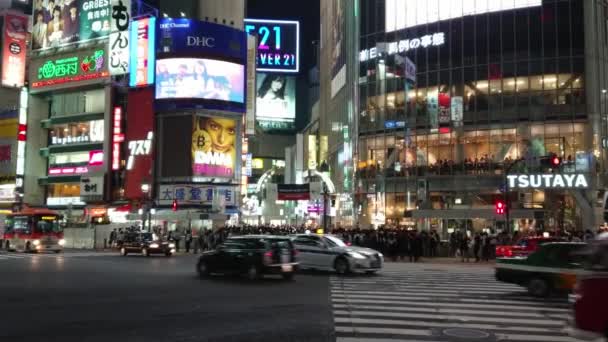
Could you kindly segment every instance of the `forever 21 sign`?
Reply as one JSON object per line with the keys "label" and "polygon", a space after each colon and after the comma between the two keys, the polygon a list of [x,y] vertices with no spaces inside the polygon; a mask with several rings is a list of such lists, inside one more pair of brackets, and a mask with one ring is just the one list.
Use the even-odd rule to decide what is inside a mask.
{"label": "forever 21 sign", "polygon": [[245,19],[245,32],[258,36],[257,61],[257,71],[274,72],[299,72],[299,22],[295,21],[256,19]]}

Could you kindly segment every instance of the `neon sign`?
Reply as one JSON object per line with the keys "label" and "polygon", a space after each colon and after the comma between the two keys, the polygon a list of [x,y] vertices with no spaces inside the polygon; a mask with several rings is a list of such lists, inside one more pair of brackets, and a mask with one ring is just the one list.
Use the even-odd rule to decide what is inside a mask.
{"label": "neon sign", "polygon": [[278,72],[299,72],[299,21],[272,20],[262,19],[245,19],[245,31],[250,34],[255,34],[258,36],[257,59],[257,71]]}
{"label": "neon sign", "polygon": [[79,167],[72,167],[54,168],[50,168],[48,172],[49,174],[50,175],[57,175],[78,174],[83,174],[88,173],[88,168],[85,166],[81,166]]}
{"label": "neon sign", "polygon": [[507,179],[509,184],[509,188],[521,188],[519,189],[534,188],[550,189],[559,188],[571,188],[586,189],[589,187],[587,177],[583,174],[533,174],[529,175],[523,174],[521,175],[507,175]]}
{"label": "neon sign", "polygon": [[121,130],[122,112],[122,107],[115,107],[113,115],[114,115],[113,120],[113,136],[112,159],[112,170],[116,171],[120,169],[120,145],[124,140],[124,135]]}
{"label": "neon sign", "polygon": [[36,88],[40,87],[99,78],[108,76],[106,59],[104,50],[97,50],[85,55],[74,55],[52,60],[43,60],[41,65],[36,68],[33,75],[32,87]]}
{"label": "neon sign", "polygon": [[133,21],[130,29],[130,38],[131,42],[130,49],[130,68],[129,85],[132,87],[149,85],[154,83],[155,69],[155,47],[156,39],[155,35],[156,25],[156,17],[149,17]]}
{"label": "neon sign", "polygon": [[410,50],[414,50],[420,48],[425,48],[444,45],[445,43],[445,32],[438,32],[431,34],[425,35],[418,38],[405,39],[388,43],[378,43],[378,46],[367,49],[361,50],[359,54],[359,58],[360,62],[374,59],[384,52],[389,55],[406,52]]}
{"label": "neon sign", "polygon": [[128,158],[127,163],[126,170],[132,170],[135,156],[142,155],[149,155],[151,151],[153,135],[153,132],[148,132],[146,140],[136,140],[128,142],[128,147],[130,154]]}

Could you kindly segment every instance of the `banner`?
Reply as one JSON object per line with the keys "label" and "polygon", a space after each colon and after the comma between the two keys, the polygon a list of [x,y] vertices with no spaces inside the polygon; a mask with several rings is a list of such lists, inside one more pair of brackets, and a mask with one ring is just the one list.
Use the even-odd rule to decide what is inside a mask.
{"label": "banner", "polygon": [[256,95],[256,51],[257,41],[254,36],[248,36],[247,39],[248,48],[247,59],[247,80],[246,78],[247,86],[246,108],[245,125],[245,135],[255,135]]}
{"label": "banner", "polygon": [[460,126],[462,125],[463,117],[463,97],[461,96],[455,96],[451,98],[451,118],[454,126]]}
{"label": "banner", "polygon": [[345,29],[345,6],[346,4],[344,0],[334,0],[330,2],[331,4],[331,24],[329,33],[330,37],[329,38],[330,44],[329,48],[331,52],[330,60],[331,70],[331,97],[333,98],[346,83],[346,47],[344,31]]}
{"label": "banner", "polygon": [[61,47],[70,44],[106,37],[111,33],[112,10],[110,0],[34,0],[32,38],[32,50]]}
{"label": "banner", "polygon": [[231,178],[235,177],[236,161],[237,120],[219,117],[201,117],[195,116],[193,126],[191,151],[192,149],[193,175],[196,176],[226,178]]}
{"label": "banner", "polygon": [[451,104],[450,99],[450,95],[446,93],[439,93],[438,96],[438,112],[439,112],[438,116],[439,124],[449,124],[451,119],[450,112]]}
{"label": "banner", "polygon": [[217,202],[223,202],[224,206],[236,206],[236,187],[217,186],[189,184],[177,184],[175,185],[159,185],[158,202],[161,205],[171,205],[175,199],[180,204],[212,205],[215,199],[219,197],[219,201],[215,200]]}
{"label": "banner", "polygon": [[310,200],[310,184],[277,184],[278,200]]}
{"label": "banner", "polygon": [[156,17],[150,17],[137,20],[132,22],[130,36],[130,67],[129,84],[131,87],[146,86],[154,83],[155,77],[155,48],[156,40],[155,36],[156,28]]}
{"label": "banner", "polygon": [[110,58],[109,67],[109,71],[111,75],[123,75],[129,72],[129,64],[130,60],[129,55],[129,42],[130,44],[129,30],[131,15],[131,0],[112,0],[112,8],[111,33],[108,42],[108,50]]}
{"label": "banner", "polygon": [[27,48],[26,43],[28,23],[28,19],[26,16],[14,14],[6,14],[4,18],[4,24],[2,38],[2,62],[0,66],[2,73],[2,86],[13,87],[21,87],[24,85],[25,77],[26,52]]}

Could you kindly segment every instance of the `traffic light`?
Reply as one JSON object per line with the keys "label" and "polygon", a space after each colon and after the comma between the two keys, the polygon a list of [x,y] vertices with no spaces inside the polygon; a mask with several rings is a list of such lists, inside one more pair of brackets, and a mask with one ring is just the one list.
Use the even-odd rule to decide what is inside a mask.
{"label": "traffic light", "polygon": [[553,153],[549,154],[540,158],[541,167],[542,166],[546,168],[557,168],[561,166],[562,160],[557,154]]}
{"label": "traffic light", "polygon": [[495,202],[495,213],[498,215],[504,215],[506,210],[506,205],[504,201],[500,200],[499,200]]}
{"label": "traffic light", "polygon": [[174,211],[174,212],[178,210],[178,204],[176,199],[174,199],[172,203],[172,211]]}

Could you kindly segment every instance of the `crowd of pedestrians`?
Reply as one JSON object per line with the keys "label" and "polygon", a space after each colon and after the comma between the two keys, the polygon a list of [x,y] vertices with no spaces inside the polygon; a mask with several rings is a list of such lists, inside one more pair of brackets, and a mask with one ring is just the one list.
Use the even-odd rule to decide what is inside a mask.
{"label": "crowd of pedestrians", "polygon": [[[495,246],[513,244],[525,236],[517,232],[510,234],[503,232],[493,234],[490,229],[475,233],[467,233],[463,230],[454,230],[443,241],[436,230],[422,231],[383,226],[376,230],[355,228],[347,229],[339,227],[333,230],[332,234],[342,239],[346,244],[351,245],[371,248],[382,252],[388,260],[417,262],[422,258],[432,258],[440,256],[459,258],[462,262],[474,260],[476,262],[488,261],[495,258]],[[183,247],[186,252],[194,252],[212,250],[225,241],[230,236],[255,234],[286,235],[310,232],[306,226],[282,225],[278,226],[270,225],[237,225],[203,230],[180,228],[167,232],[156,226],[153,231],[160,239],[175,242],[177,252]],[[556,231],[550,235],[570,241],[588,241],[594,239],[594,234],[589,230],[583,231]],[[110,235],[110,245],[116,247],[123,239],[124,235],[130,231],[137,231],[141,228],[133,226],[125,229],[114,230]],[[543,236],[542,232],[528,235],[538,235]]]}

